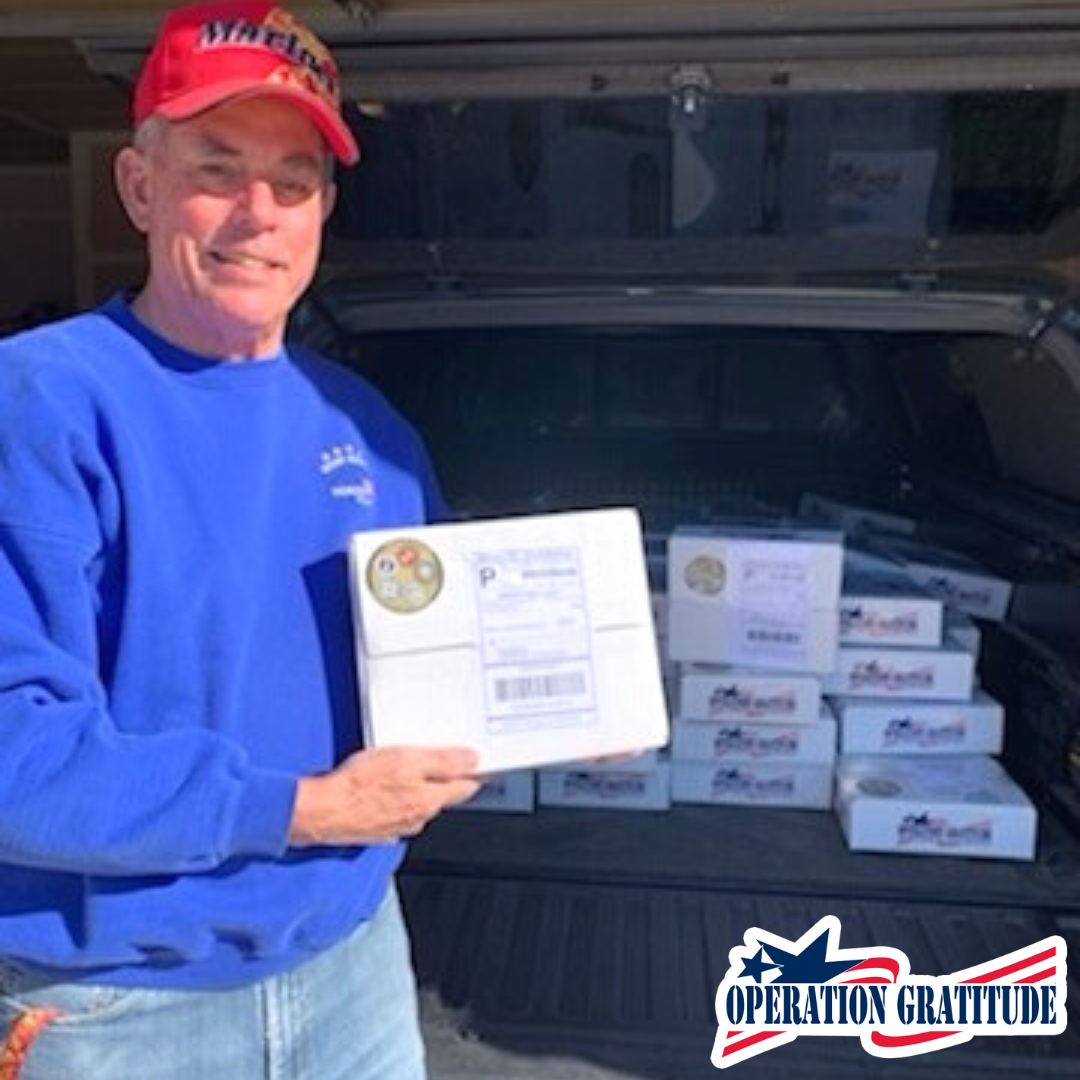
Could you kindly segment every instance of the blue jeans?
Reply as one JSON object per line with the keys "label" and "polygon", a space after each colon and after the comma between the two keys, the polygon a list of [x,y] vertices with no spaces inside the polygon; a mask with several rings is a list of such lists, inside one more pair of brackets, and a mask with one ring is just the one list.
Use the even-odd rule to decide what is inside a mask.
{"label": "blue jeans", "polygon": [[423,1080],[425,1073],[408,941],[393,886],[377,914],[344,941],[295,970],[243,989],[213,992],[163,991],[51,983],[14,973],[0,964],[0,1048],[16,1022],[37,1016],[29,1010],[50,1007],[62,1014],[44,1025],[31,1042],[17,1080]]}

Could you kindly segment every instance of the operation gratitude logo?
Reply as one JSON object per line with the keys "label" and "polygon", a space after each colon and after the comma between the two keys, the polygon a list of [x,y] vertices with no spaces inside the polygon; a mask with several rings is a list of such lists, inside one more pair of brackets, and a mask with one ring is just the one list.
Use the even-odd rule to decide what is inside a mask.
{"label": "operation gratitude logo", "polygon": [[976,1035],[1057,1035],[1066,1029],[1066,943],[1057,935],[972,968],[938,977],[911,974],[907,956],[899,950],[874,946],[867,950],[839,949],[840,920],[827,914],[795,943],[754,927],[744,934],[744,944],[729,951],[729,969],[718,989],[714,1004],[719,1028],[710,1061],[723,1069],[805,1035],[858,1035],[865,1051],[880,1058],[896,1058],[921,1054],[966,1042]]}

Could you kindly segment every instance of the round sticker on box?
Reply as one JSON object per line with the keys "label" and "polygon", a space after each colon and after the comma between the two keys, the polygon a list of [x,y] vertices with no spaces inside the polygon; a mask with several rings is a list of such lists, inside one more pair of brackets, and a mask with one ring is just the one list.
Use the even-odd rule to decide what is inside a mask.
{"label": "round sticker on box", "polygon": [[421,541],[409,538],[390,540],[382,545],[371,555],[367,567],[366,580],[369,591],[379,604],[391,611],[405,614],[418,612],[429,606],[441,591],[444,576],[440,561],[432,549]]}
{"label": "round sticker on box", "polygon": [[688,562],[683,570],[685,583],[691,591],[706,596],[717,596],[723,589],[726,583],[726,571],[724,565],[718,558],[708,555],[699,555]]}

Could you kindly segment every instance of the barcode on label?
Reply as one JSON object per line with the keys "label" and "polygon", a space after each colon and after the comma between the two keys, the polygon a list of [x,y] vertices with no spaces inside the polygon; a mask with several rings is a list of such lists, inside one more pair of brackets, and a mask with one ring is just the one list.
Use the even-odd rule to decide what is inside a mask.
{"label": "barcode on label", "polygon": [[793,631],[751,629],[747,632],[749,640],[756,642],[770,644],[797,645],[801,640],[801,634]]}
{"label": "barcode on label", "polygon": [[524,676],[494,680],[495,699],[500,702],[518,701],[529,699],[553,698],[583,694],[587,688],[584,672],[572,672]]}

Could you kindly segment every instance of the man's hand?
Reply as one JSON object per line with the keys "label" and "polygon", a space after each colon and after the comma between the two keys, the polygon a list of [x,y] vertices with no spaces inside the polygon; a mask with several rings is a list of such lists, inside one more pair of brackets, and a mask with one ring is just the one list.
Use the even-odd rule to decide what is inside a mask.
{"label": "man's hand", "polygon": [[454,748],[437,749],[403,747],[366,750],[355,753],[330,772],[300,779],[289,837],[292,846],[352,845],[382,842],[416,834],[445,807],[469,799],[481,786],[475,774],[479,759],[473,750]]}

